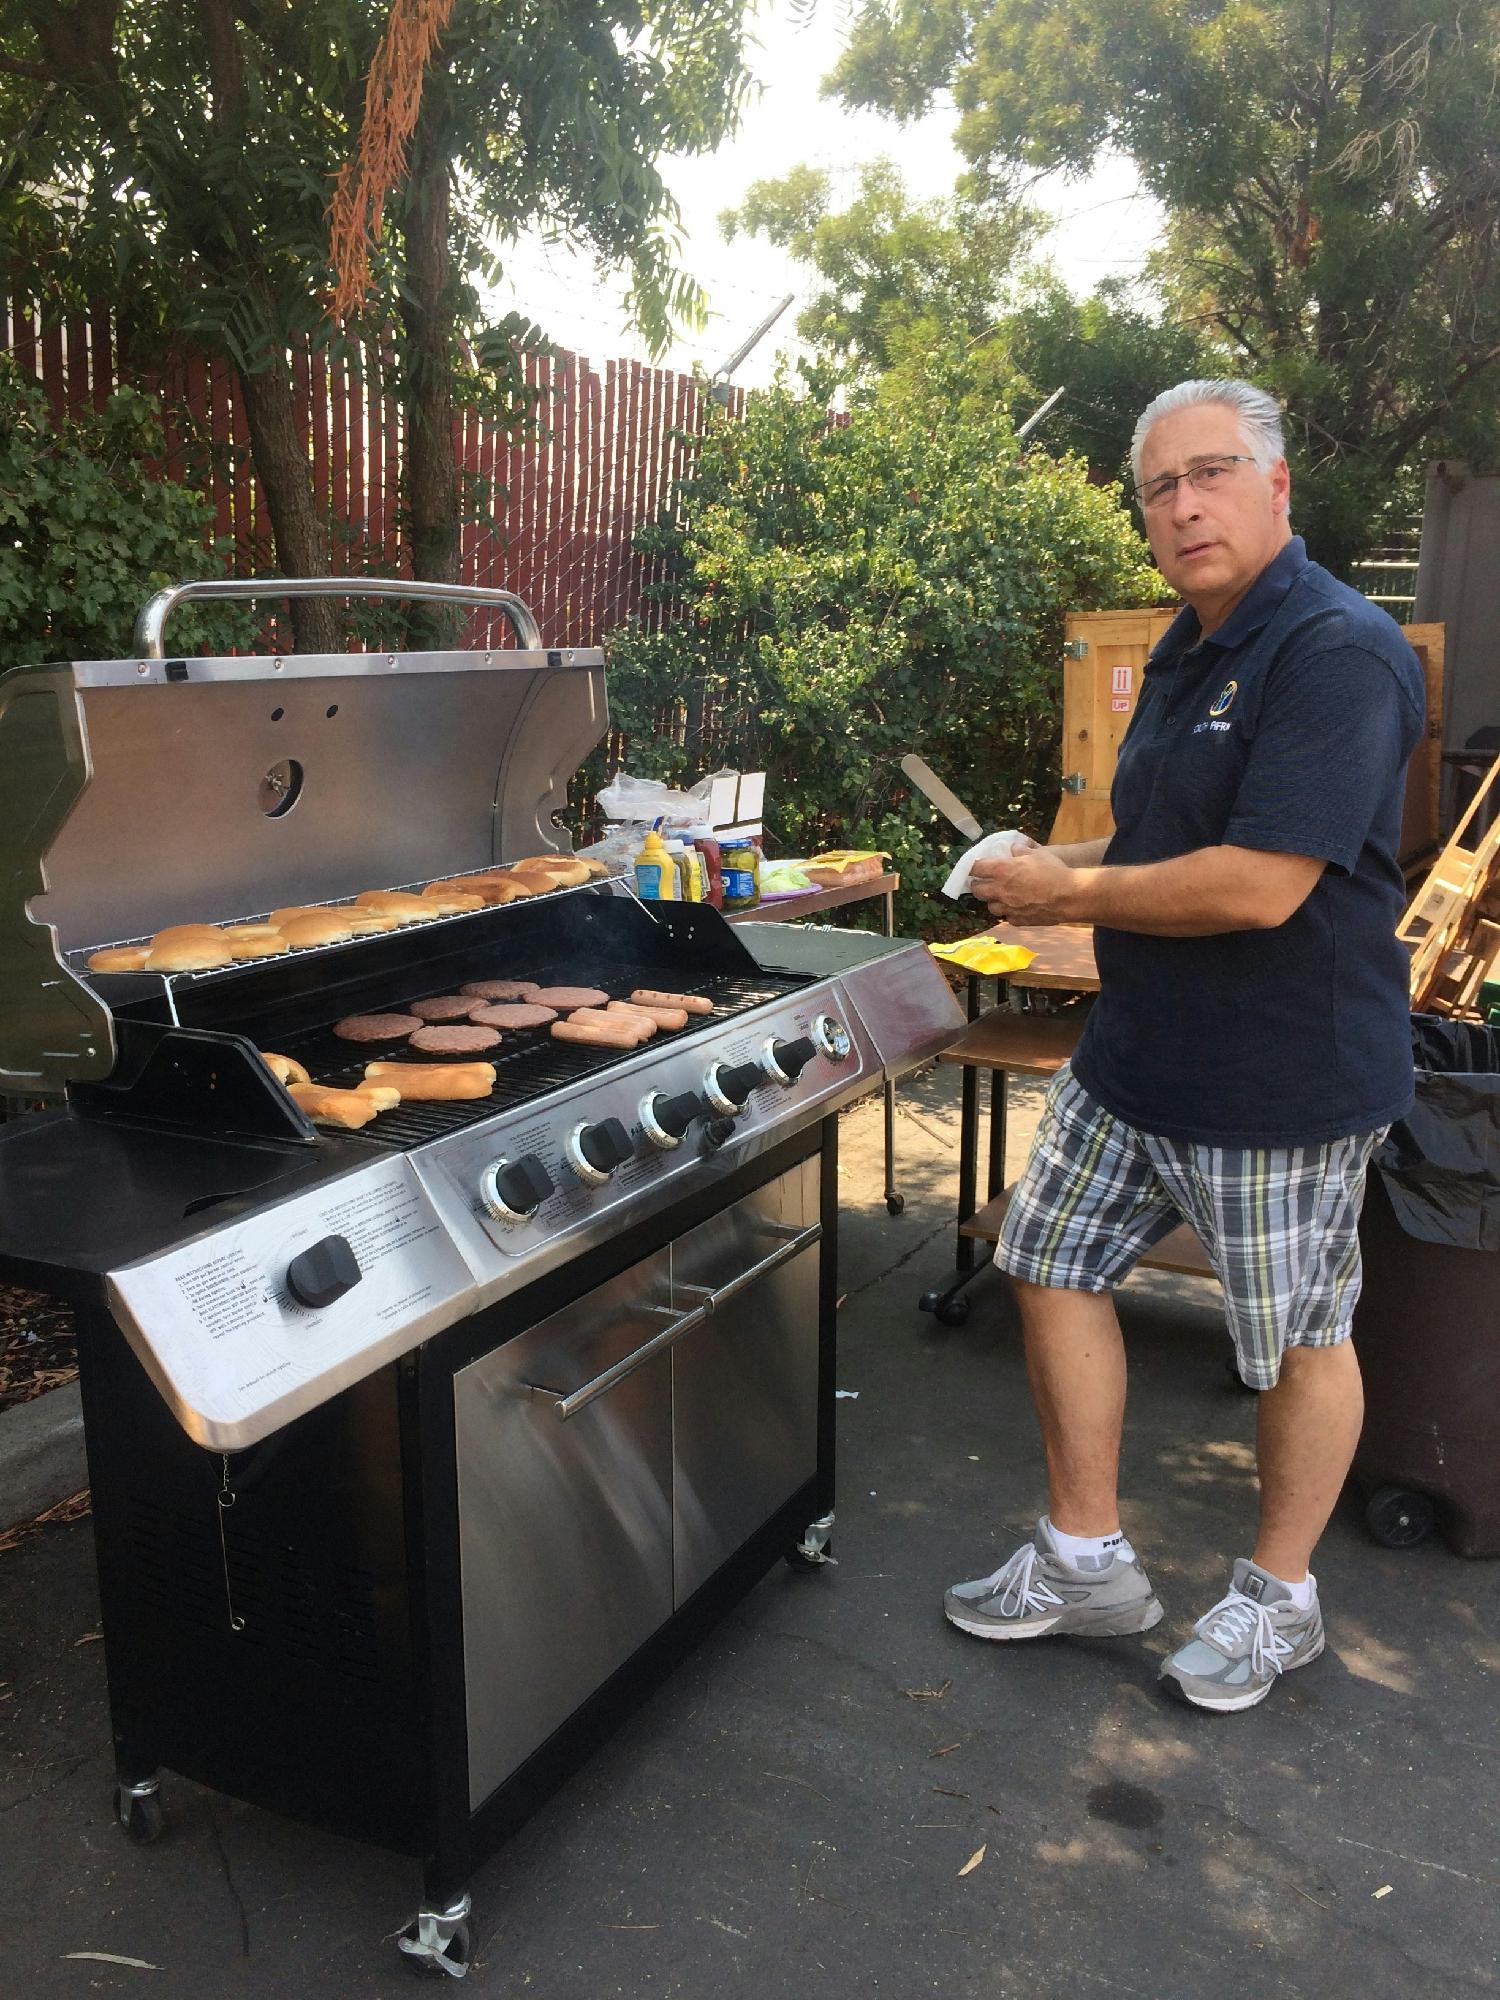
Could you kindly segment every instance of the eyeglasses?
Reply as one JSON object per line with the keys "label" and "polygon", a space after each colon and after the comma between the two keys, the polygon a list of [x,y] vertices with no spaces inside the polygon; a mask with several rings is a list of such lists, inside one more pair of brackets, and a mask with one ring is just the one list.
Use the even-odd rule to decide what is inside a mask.
{"label": "eyeglasses", "polygon": [[1163,474],[1133,487],[1133,497],[1144,510],[1156,508],[1171,498],[1184,478],[1199,493],[1211,493],[1220,488],[1231,476],[1231,467],[1238,463],[1255,463],[1253,456],[1246,454],[1229,454],[1202,460],[1182,473]]}

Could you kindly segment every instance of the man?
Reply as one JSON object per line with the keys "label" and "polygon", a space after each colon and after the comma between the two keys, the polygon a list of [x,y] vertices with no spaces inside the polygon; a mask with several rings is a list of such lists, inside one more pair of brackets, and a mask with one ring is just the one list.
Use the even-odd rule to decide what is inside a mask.
{"label": "man", "polygon": [[1406,765],[1424,726],[1424,694],[1416,659],[1392,620],[1310,561],[1289,526],[1289,478],[1276,402],[1244,381],[1186,381],[1145,410],[1133,438],[1134,488],[1157,565],[1186,605],[1152,656],[1117,765],[1110,840],[1029,851],[975,867],[972,889],[994,914],[1024,924],[1093,923],[1101,989],[1071,1064],[1056,1077],[996,1255],[1015,1283],[1049,1476],[1050,1505],[1033,1538],[991,1576],[947,1592],[945,1614],[964,1631],[992,1639],[1145,1632],[1164,1615],[1140,1560],[1120,1530],[1116,1484],[1125,1395],[1124,1349],[1110,1295],[1141,1255],[1185,1217],[1197,1231],[1221,1281],[1241,1378],[1258,1392],[1259,1533],[1251,1558],[1234,1562],[1231,1587],[1160,1670],[1170,1690],[1208,1710],[1246,1709],[1324,1649],[1324,1624],[1309,1562],[1351,1464],[1364,1413],[1359,1369],[1348,1336],[1360,1280],[1357,1225],[1368,1159],[1381,1134],[1412,1102],[1406,956],[1392,934],[1404,894],[1396,857]]}

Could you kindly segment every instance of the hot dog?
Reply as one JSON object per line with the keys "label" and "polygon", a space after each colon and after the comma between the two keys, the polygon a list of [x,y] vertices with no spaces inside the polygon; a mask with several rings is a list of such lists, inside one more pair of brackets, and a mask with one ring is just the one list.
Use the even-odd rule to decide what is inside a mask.
{"label": "hot dog", "polygon": [[650,1019],[656,1028],[668,1030],[680,1030],[686,1027],[689,1019],[686,1010],[680,1007],[661,1007],[629,1002],[612,1000],[607,1005],[606,1012],[632,1013]]}
{"label": "hot dog", "polygon": [[598,1021],[558,1020],[552,1024],[550,1035],[556,1039],[626,1052],[636,1047],[641,1039],[634,1025],[618,1017],[601,1017]]}
{"label": "hot dog", "polygon": [[705,997],[691,994],[679,994],[638,988],[630,994],[630,1002],[648,1007],[681,1008],[692,1014],[711,1014],[714,1010],[714,1003]]}

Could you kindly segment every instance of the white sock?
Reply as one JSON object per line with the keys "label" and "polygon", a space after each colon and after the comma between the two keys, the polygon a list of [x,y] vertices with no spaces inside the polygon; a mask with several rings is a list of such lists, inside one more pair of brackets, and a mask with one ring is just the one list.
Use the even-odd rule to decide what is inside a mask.
{"label": "white sock", "polygon": [[1119,1528],[1101,1537],[1077,1537],[1060,1530],[1048,1517],[1044,1517],[1061,1560],[1071,1568],[1092,1570],[1106,1568],[1117,1557],[1126,1561],[1134,1557],[1133,1547]]}
{"label": "white sock", "polygon": [[1302,1581],[1293,1583],[1283,1579],[1279,1579],[1290,1593],[1293,1606],[1299,1611],[1307,1611],[1311,1606],[1316,1590],[1316,1580],[1310,1571]]}

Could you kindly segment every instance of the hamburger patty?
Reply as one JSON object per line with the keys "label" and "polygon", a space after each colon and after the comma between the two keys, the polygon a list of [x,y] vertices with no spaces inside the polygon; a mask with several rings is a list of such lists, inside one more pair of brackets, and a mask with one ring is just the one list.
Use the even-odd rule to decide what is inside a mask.
{"label": "hamburger patty", "polygon": [[338,1038],[355,1043],[373,1043],[404,1039],[420,1028],[423,1022],[411,1013],[385,1013],[351,1016],[339,1021],[332,1031]]}

